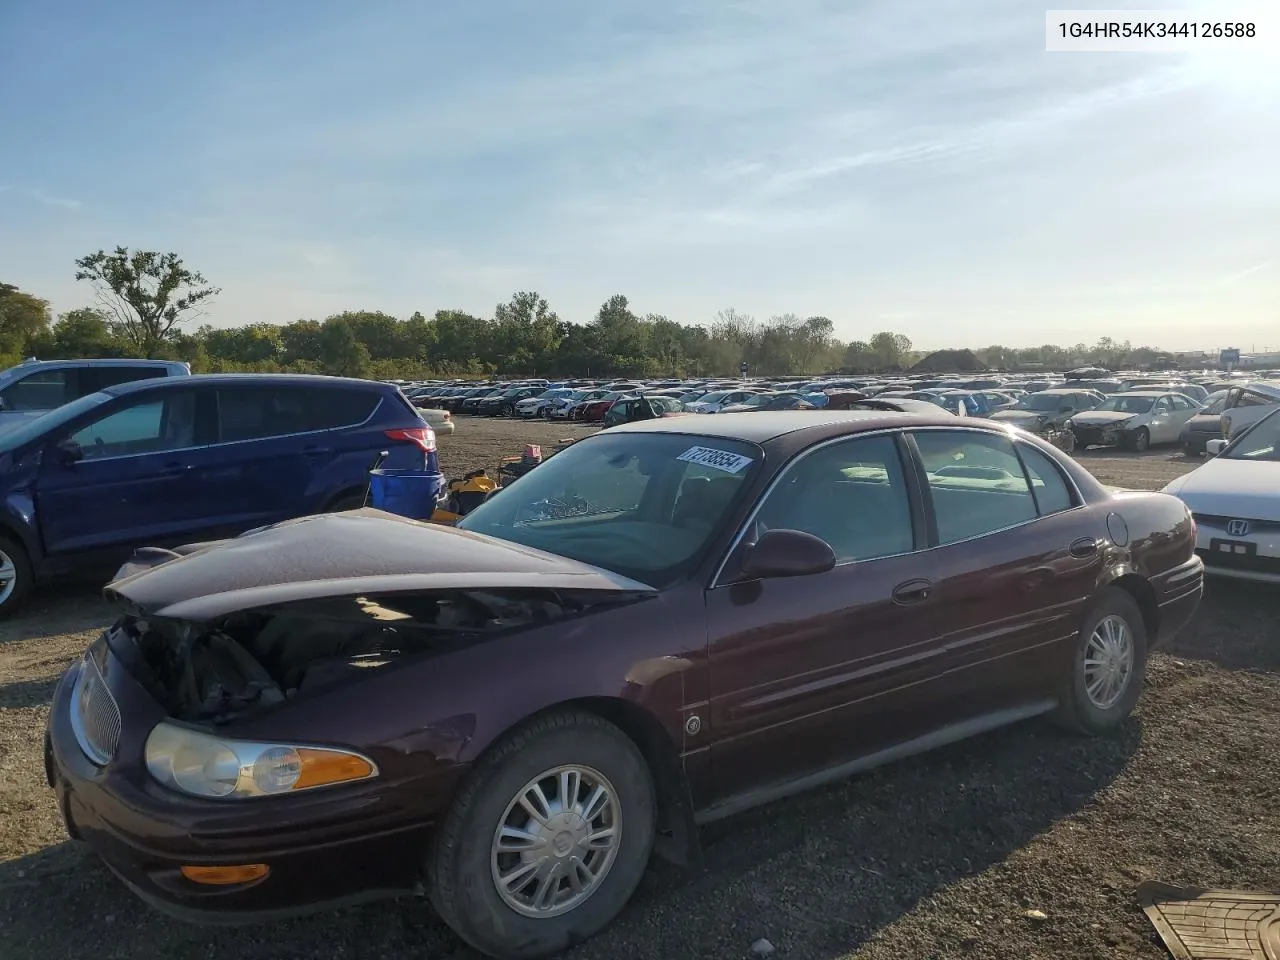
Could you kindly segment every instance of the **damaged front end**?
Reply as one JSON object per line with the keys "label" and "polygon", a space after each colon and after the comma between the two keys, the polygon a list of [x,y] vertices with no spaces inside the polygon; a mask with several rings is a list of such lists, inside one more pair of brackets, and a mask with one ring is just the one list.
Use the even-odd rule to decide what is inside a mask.
{"label": "damaged front end", "polygon": [[172,717],[187,721],[221,723],[307,695],[360,680],[375,672],[462,647],[486,638],[578,615],[607,598],[574,597],[550,590],[451,590],[380,596],[345,596],[233,613],[208,623],[155,617],[138,610],[120,620],[106,637],[113,651]]}

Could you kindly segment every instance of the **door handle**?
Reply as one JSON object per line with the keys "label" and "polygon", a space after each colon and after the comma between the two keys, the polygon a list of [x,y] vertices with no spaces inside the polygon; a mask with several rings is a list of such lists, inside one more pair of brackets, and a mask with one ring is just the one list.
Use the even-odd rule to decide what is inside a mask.
{"label": "door handle", "polygon": [[331,449],[314,445],[310,445],[303,448],[304,455],[311,456],[316,456],[325,455],[331,453]]}
{"label": "door handle", "polygon": [[1085,537],[1076,540],[1071,543],[1069,547],[1069,552],[1072,557],[1081,558],[1087,558],[1095,555],[1098,550],[1098,542],[1095,538],[1089,537]]}
{"label": "door handle", "polygon": [[908,605],[918,603],[928,599],[931,594],[933,585],[929,580],[917,579],[905,582],[895,587],[892,593],[893,602],[900,605]]}

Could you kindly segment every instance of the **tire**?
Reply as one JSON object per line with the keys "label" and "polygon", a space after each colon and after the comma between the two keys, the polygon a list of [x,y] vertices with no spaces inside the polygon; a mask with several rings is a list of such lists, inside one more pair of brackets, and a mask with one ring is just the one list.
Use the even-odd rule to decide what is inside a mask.
{"label": "tire", "polygon": [[24,604],[34,586],[34,572],[26,549],[16,540],[6,537],[0,537],[0,576],[6,579],[0,579],[0,618],[8,617]]}
{"label": "tire", "polygon": [[[1052,718],[1057,725],[1076,733],[1093,736],[1109,732],[1125,721],[1136,705],[1141,693],[1147,658],[1147,629],[1141,611],[1131,595],[1119,588],[1109,587],[1099,595],[1080,630],[1068,672],[1059,689],[1059,704]],[[1123,624],[1130,642],[1129,669],[1123,685],[1113,698],[1090,696],[1090,681],[1086,674],[1086,660],[1095,642],[1106,639],[1109,623],[1114,628],[1117,623]],[[1104,687],[1099,693],[1109,693]]]}
{"label": "tire", "polygon": [[1183,451],[1185,456],[1191,458],[1198,458],[1201,452],[1196,444],[1189,442],[1183,443]]}
{"label": "tire", "polygon": [[[441,824],[427,861],[428,893],[437,912],[459,936],[485,955],[521,960],[555,954],[599,931],[622,910],[644,873],[653,844],[656,800],[648,766],[634,743],[616,727],[592,713],[568,711],[543,716],[508,735],[476,765]],[[535,782],[546,783],[547,813],[559,808],[559,777],[539,778],[571,765],[583,771],[579,804],[589,804],[594,793],[589,775],[599,775],[611,787],[615,802],[600,813],[614,812],[622,836],[607,862],[595,861],[603,872],[596,884],[577,905],[566,904],[544,916],[532,916],[513,907],[499,892],[496,873],[524,870],[522,853],[495,853],[496,833],[503,823],[521,828],[533,823],[515,801]],[[553,898],[573,895],[562,873],[549,889]],[[558,868],[568,863],[569,850],[583,854],[583,863],[597,851],[580,846],[561,852]],[[544,843],[558,844],[569,835],[568,825],[551,820],[561,830]],[[514,885],[515,895],[530,910],[527,900],[538,892]],[[586,827],[608,821],[593,817]],[[536,871],[528,874],[530,884],[539,879]]]}
{"label": "tire", "polygon": [[504,404],[500,409],[499,414],[504,417],[511,417],[514,413],[514,407],[510,404]]}
{"label": "tire", "polygon": [[1128,440],[1128,444],[1130,449],[1135,452],[1140,453],[1146,452],[1150,446],[1150,432],[1144,427],[1134,432]]}

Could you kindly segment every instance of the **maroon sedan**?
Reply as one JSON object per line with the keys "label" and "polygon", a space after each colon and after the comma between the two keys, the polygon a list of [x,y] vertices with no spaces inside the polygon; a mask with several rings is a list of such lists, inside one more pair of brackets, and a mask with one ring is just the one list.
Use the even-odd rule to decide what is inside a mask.
{"label": "maroon sedan", "polygon": [[452,529],[364,510],[287,522],[220,543],[140,553],[106,591],[125,613],[64,676],[52,701],[47,770],[71,834],[85,838],[127,885],[160,909],[188,918],[266,918],[426,886],[436,910],[471,945],[504,958],[545,956],[601,929],[626,905],[653,851],[686,863],[696,858],[699,824],[903,756],[1043,713],[1080,734],[1102,734],[1123,723],[1139,699],[1148,652],[1187,623],[1203,593],[1193,520],[1181,501],[1159,494],[1112,494],[1052,446],[994,422],[897,413],[797,411],[654,420],[621,426],[578,442],[487,500]]}

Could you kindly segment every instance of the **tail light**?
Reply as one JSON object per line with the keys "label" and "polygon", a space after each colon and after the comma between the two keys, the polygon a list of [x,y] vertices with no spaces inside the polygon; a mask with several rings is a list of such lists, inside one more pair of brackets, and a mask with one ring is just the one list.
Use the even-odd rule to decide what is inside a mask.
{"label": "tail light", "polygon": [[434,432],[428,427],[385,430],[385,436],[390,440],[415,444],[424,454],[436,451],[436,440]]}

